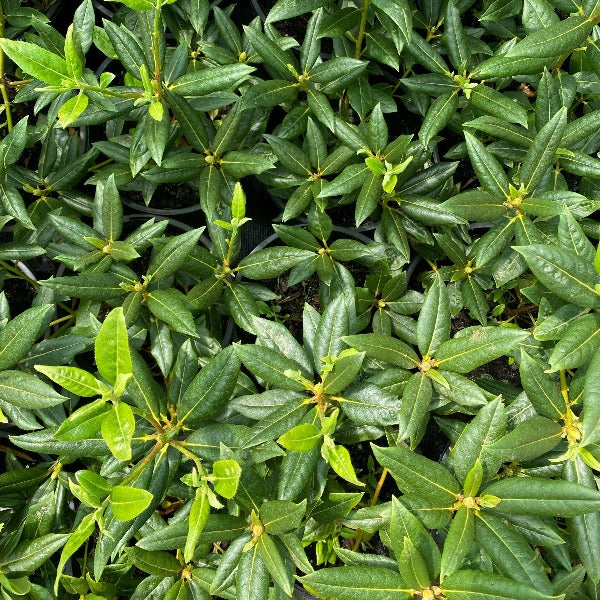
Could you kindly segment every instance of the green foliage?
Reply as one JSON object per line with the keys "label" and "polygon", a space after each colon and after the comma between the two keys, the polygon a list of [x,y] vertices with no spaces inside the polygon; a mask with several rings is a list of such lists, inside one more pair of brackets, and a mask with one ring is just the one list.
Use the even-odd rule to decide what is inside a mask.
{"label": "green foliage", "polygon": [[[387,599],[460,600],[592,600],[600,591],[600,380],[600,158],[600,2],[557,0],[277,0],[262,22],[249,3],[172,0],[79,1],[68,20],[67,2],[0,0],[0,472],[0,593],[3,598],[229,598],[264,600],[309,593],[331,600]],[[275,234],[256,247],[266,220]]]}

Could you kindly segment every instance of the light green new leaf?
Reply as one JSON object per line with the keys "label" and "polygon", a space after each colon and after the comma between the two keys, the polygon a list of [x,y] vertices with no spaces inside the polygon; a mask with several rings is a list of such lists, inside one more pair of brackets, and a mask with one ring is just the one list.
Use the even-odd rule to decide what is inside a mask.
{"label": "light green new leaf", "polygon": [[62,128],[65,128],[78,119],[88,106],[89,100],[85,94],[80,93],[66,101],[60,108],[58,112],[58,116],[59,122]]}
{"label": "light green new leaf", "polygon": [[105,385],[88,372],[76,367],[36,365],[33,367],[50,379],[67,390],[79,396],[86,397],[91,397],[104,394],[108,389]]}
{"label": "light green new leaf", "polygon": [[357,479],[356,474],[351,459],[349,451],[343,446],[334,444],[330,437],[326,436],[323,444],[321,448],[321,453],[324,459],[328,462],[335,473],[347,481],[358,486],[364,486],[364,483]]}
{"label": "light green new leaf", "polygon": [[150,504],[153,498],[153,494],[144,489],[118,485],[113,488],[110,496],[112,511],[114,515],[118,520],[127,521],[134,519],[137,515],[141,514]]}
{"label": "light green new leaf", "polygon": [[192,560],[197,543],[210,515],[210,506],[207,493],[206,488],[202,487],[195,490],[195,497],[190,510],[188,530],[184,550],[184,560],[189,563]]}
{"label": "light green new leaf", "polygon": [[118,460],[127,461],[131,460],[132,455],[131,448],[131,443],[135,430],[135,419],[131,407],[122,401],[113,406],[113,410],[107,414],[102,422],[101,429],[102,436],[114,456]]}
{"label": "light green new leaf", "polygon": [[93,436],[101,427],[103,421],[110,410],[109,406],[102,398],[76,409],[66,420],[65,419],[54,434],[54,438],[61,441],[71,441],[84,440]]}
{"label": "light green new leaf", "polygon": [[36,44],[2,38],[0,41],[0,46],[9,58],[14,62],[24,71],[33,77],[53,86],[63,86],[70,87],[76,84],[71,80],[66,61],[61,57],[47,50]]}
{"label": "light green new leaf", "polygon": [[69,536],[68,540],[62,550],[57,570],[54,586],[54,591],[57,595],[60,578],[67,560],[74,554],[93,533],[96,525],[96,513],[94,512],[85,516],[81,521],[78,526]]}
{"label": "light green new leaf", "polygon": [[321,431],[314,424],[306,423],[294,427],[279,438],[277,442],[288,450],[299,452],[307,452],[313,449],[318,443],[322,436]]}
{"label": "light green new leaf", "polygon": [[95,342],[95,360],[100,373],[111,385],[115,386],[119,378],[132,374],[133,370],[129,346],[129,342],[123,309],[122,307],[117,307],[108,314],[99,332]]}
{"label": "light green new leaf", "polygon": [[242,469],[237,461],[230,459],[225,460],[220,460],[213,463],[213,470],[211,478],[214,488],[217,493],[225,498],[230,499],[234,497],[237,491],[240,477]]}

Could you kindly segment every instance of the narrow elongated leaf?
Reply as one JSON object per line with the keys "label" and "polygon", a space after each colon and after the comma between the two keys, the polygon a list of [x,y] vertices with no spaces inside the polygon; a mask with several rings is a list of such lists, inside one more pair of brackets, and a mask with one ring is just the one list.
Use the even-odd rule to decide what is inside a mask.
{"label": "narrow elongated leaf", "polygon": [[441,95],[433,102],[425,116],[423,123],[419,131],[419,138],[424,145],[428,145],[432,138],[438,134],[448,123],[458,108],[458,95],[455,91]]}
{"label": "narrow elongated leaf", "polygon": [[[590,578],[596,583],[600,580],[600,516],[597,512],[572,517],[568,522],[568,529],[577,554],[583,563]],[[565,479],[583,485],[592,489],[597,489],[593,471],[579,458],[566,461],[564,469]]]}
{"label": "narrow elongated leaf", "polygon": [[484,481],[488,480],[495,475],[501,464],[501,460],[486,453],[487,447],[499,439],[506,432],[506,409],[498,397],[481,408],[475,417],[463,430],[453,447],[448,458],[448,464],[452,469],[460,482],[464,482],[468,474],[478,460],[482,463]]}
{"label": "narrow elongated leaf", "polygon": [[600,278],[596,273],[592,265],[584,261],[574,253],[568,250],[540,244],[512,247],[524,258],[532,272],[544,286],[559,297],[576,306],[600,308],[600,295],[595,291],[595,286],[600,284]]}
{"label": "narrow elongated leaf", "polygon": [[269,573],[259,550],[257,544],[241,556],[236,573],[236,593],[235,598],[241,600],[267,600],[269,587]]}
{"label": "narrow elongated leaf", "polygon": [[461,335],[443,343],[435,353],[435,362],[443,369],[460,373],[466,373],[494,359],[509,353],[528,336],[528,332],[514,329],[491,327],[471,327],[461,331]]}
{"label": "narrow elongated leaf", "polygon": [[578,15],[570,17],[560,22],[528,35],[508,52],[509,57],[545,57],[568,53],[583,43],[597,20],[588,16]]}
{"label": "narrow elongated leaf", "polygon": [[403,391],[402,402],[398,416],[399,428],[399,439],[412,438],[423,424],[426,415],[432,398],[432,394],[433,390],[431,380],[425,373],[418,372],[413,374],[406,384]]}
{"label": "narrow elongated leaf", "polygon": [[38,569],[42,565],[56,552],[66,543],[69,538],[69,534],[57,534],[51,533],[35,539],[21,542],[14,550],[0,560],[0,568],[4,574],[23,572],[32,572]]}
{"label": "narrow elongated leaf", "polygon": [[403,447],[394,447],[382,448],[372,445],[373,450],[379,463],[388,469],[396,481],[400,490],[404,493],[419,493],[437,503],[437,506],[451,506],[456,499],[460,489],[457,481],[443,465],[434,462]]}
{"label": "narrow elongated leaf", "polygon": [[433,354],[440,344],[448,340],[450,336],[450,306],[447,289],[438,272],[436,274],[434,280],[426,294],[417,323],[417,338],[419,349],[424,357]]}
{"label": "narrow elongated leaf", "polygon": [[147,273],[153,282],[157,282],[162,280],[174,273],[182,266],[197,243],[202,233],[203,229],[194,229],[178,236],[171,237],[168,241],[153,258],[148,266]]}
{"label": "narrow elongated leaf", "polygon": [[588,314],[582,316],[574,322],[572,326],[567,330],[555,346],[549,359],[552,371],[573,368],[586,364],[595,354],[600,345],[600,315],[596,314]]}
{"label": "narrow elongated leaf", "polygon": [[412,348],[403,342],[390,336],[379,334],[361,334],[346,336],[343,339],[344,343],[360,351],[365,352],[367,356],[402,368],[413,368],[417,366],[419,362],[419,358]]}
{"label": "narrow elongated leaf", "polygon": [[233,89],[243,83],[256,68],[242,64],[230,64],[217,67],[208,67],[183,75],[175,80],[169,87],[170,91],[181,96],[194,97],[202,96],[222,91]]}
{"label": "narrow elongated leaf", "polygon": [[465,138],[472,165],[484,189],[493,196],[504,199],[509,191],[509,183],[508,178],[500,164],[489,152],[482,143],[469,132],[465,132]]}
{"label": "narrow elongated leaf", "polygon": [[521,381],[524,389],[530,401],[535,407],[537,412],[551,419],[558,420],[566,413],[566,404],[555,380],[549,375],[545,371],[542,365],[535,359],[531,357],[522,349],[520,363]]}
{"label": "narrow elongated leaf", "polygon": [[66,62],[63,58],[35,44],[27,42],[11,40],[3,37],[0,41],[0,46],[9,58],[14,62],[24,71],[33,77],[53,86],[60,86],[74,84],[70,77]]}
{"label": "narrow elongated leaf", "polygon": [[483,85],[479,85],[471,91],[470,100],[478,108],[501,119],[520,124],[525,127],[528,127],[527,112],[520,104],[511,100],[501,93],[488,86]]}
{"label": "narrow elongated leaf", "polygon": [[367,597],[372,600],[408,600],[412,595],[398,573],[379,567],[347,566],[321,569],[302,577],[301,580],[306,589],[317,595],[335,600],[358,600]]}
{"label": "narrow elongated leaf", "polygon": [[522,600],[526,598],[533,600],[562,600],[563,596],[548,595],[530,586],[501,575],[487,572],[471,570],[462,570],[456,572],[446,579],[443,586],[444,595],[450,600]]}
{"label": "narrow elongated leaf", "polygon": [[19,360],[25,356],[41,333],[43,327],[47,322],[54,309],[53,305],[43,305],[36,307],[30,308],[26,310],[7,323],[0,332],[0,370],[8,369],[15,365]]}
{"label": "narrow elongated leaf", "polygon": [[505,462],[525,462],[539,457],[553,449],[562,440],[562,426],[546,417],[538,416],[533,416],[515,427],[512,431],[491,445],[487,447],[486,452],[497,455]]}
{"label": "narrow elongated leaf", "polygon": [[222,410],[232,394],[237,382],[240,364],[232,346],[222,350],[206,364],[191,382],[182,399],[178,412],[179,422],[197,423],[215,416]]}
{"label": "narrow elongated leaf", "polygon": [[555,154],[561,141],[566,126],[567,118],[567,111],[565,107],[562,107],[554,116],[538,133],[535,137],[527,153],[523,162],[520,174],[520,181],[530,193],[537,187],[546,172],[551,166],[555,159]]}
{"label": "narrow elongated leaf", "polygon": [[67,400],[67,398],[55,392],[53,388],[29,373],[18,371],[7,370],[0,373],[0,399],[14,406],[24,408],[34,409],[45,408],[57,405]]}
{"label": "narrow elongated leaf", "polygon": [[260,555],[271,577],[279,587],[281,587],[285,594],[291,597],[293,590],[293,585],[289,575],[289,570],[286,566],[280,552],[272,538],[267,533],[263,533],[259,538],[257,544]]}
{"label": "narrow elongated leaf", "polygon": [[263,249],[253,253],[246,257],[239,263],[238,267],[245,277],[252,279],[270,279],[276,277],[285,271],[302,262],[315,256],[314,252],[309,251],[296,248],[282,247],[273,247]]}
{"label": "narrow elongated leaf", "polygon": [[114,387],[119,378],[131,374],[133,369],[129,347],[129,341],[122,306],[112,310],[106,318],[99,332],[95,342],[95,358],[99,373]]}
{"label": "narrow elongated leaf", "polygon": [[441,559],[440,579],[443,584],[445,578],[459,569],[462,564],[463,560],[470,551],[474,540],[475,524],[474,512],[466,507],[462,505],[456,513],[449,528],[447,537],[445,541]]}
{"label": "narrow elongated leaf", "polygon": [[567,481],[546,479],[530,477],[512,477],[496,481],[483,490],[481,494],[490,494],[501,498],[496,510],[510,514],[528,514],[544,516],[558,516],[569,517],[582,514],[600,511],[600,492],[580,484]]}

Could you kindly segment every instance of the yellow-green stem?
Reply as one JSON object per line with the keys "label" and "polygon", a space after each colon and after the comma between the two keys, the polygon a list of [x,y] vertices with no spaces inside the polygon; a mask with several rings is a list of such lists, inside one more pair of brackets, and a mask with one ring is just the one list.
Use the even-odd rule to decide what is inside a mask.
{"label": "yellow-green stem", "polygon": [[566,374],[565,370],[560,370],[560,382],[561,392],[565,401],[566,405],[569,406],[570,402],[569,400],[568,387],[566,379]]}
{"label": "yellow-green stem", "polygon": [[[384,484],[388,474],[387,468],[384,468],[381,475],[376,488],[373,495],[370,505],[372,507],[376,505],[382,488]],[[363,530],[357,530],[352,550],[356,552],[359,548],[363,535]]]}
{"label": "yellow-green stem", "polygon": [[368,12],[370,4],[370,0],[364,0],[363,5],[360,25],[358,35],[356,41],[355,59],[360,59],[362,52],[362,47],[363,41],[365,34],[367,22]]}
{"label": "yellow-green stem", "polygon": [[154,75],[157,86],[157,90],[161,90],[161,71],[160,48],[159,44],[160,34],[161,12],[159,4],[155,10],[154,19],[152,50],[155,66],[155,75]]}
{"label": "yellow-green stem", "polygon": [[131,470],[129,474],[123,479],[120,485],[126,485],[137,477],[159,452],[162,446],[161,442],[157,441],[147,456]]}

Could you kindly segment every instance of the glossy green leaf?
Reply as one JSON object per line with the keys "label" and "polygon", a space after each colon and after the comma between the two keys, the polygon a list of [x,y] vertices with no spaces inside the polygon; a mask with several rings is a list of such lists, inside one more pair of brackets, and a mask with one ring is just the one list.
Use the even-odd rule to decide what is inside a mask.
{"label": "glossy green leaf", "polygon": [[404,447],[393,447],[383,448],[372,445],[373,451],[379,463],[388,469],[396,481],[400,490],[406,494],[414,492],[450,507],[456,499],[459,492],[458,482],[444,466],[428,459]]}
{"label": "glossy green leaf", "polygon": [[563,596],[548,595],[526,584],[514,580],[504,576],[488,572],[472,570],[459,570],[445,580],[442,588],[448,600],[521,600],[525,598],[533,600],[561,600]]}
{"label": "glossy green leaf", "polygon": [[456,513],[450,525],[444,545],[441,560],[440,579],[442,584],[446,578],[460,568],[465,558],[470,552],[474,540],[475,526],[475,519],[474,512],[462,505]]}
{"label": "glossy green leaf", "polygon": [[95,340],[95,359],[99,372],[111,385],[115,386],[120,378],[132,374],[132,365],[126,324],[122,307],[111,310],[106,318]]}
{"label": "glossy green leaf", "polygon": [[358,335],[345,336],[343,339],[344,343],[362,352],[365,352],[368,357],[403,368],[413,368],[417,366],[419,362],[419,358],[412,348],[403,342],[393,337],[379,334],[362,334]]}
{"label": "glossy green leaf", "polygon": [[131,407],[123,402],[119,402],[113,406],[113,410],[107,414],[102,422],[101,429],[102,436],[112,453],[119,460],[128,461],[132,458],[131,443],[135,430],[135,419]]}
{"label": "glossy green leaf", "polygon": [[0,42],[0,46],[9,58],[14,62],[24,71],[33,77],[53,86],[61,86],[72,87],[74,84],[70,77],[66,61],[61,57],[33,43],[11,40],[4,37]]}
{"label": "glossy green leaf", "polygon": [[508,354],[514,349],[528,336],[528,332],[516,329],[493,327],[481,327],[475,326],[461,331],[460,335],[443,343],[435,353],[435,363],[443,369],[460,373],[466,373],[484,364],[501,356]]}
{"label": "glossy green leaf", "polygon": [[510,514],[527,514],[545,516],[558,516],[569,517],[581,514],[596,512],[600,509],[600,492],[579,484],[567,481],[546,479],[530,477],[511,477],[496,481],[483,490],[481,494],[490,494],[501,499],[495,510]]}
{"label": "glossy green leaf", "polygon": [[119,485],[113,488],[110,496],[112,511],[115,517],[121,521],[128,521],[133,519],[143,512],[150,504],[154,496],[148,490],[132,487]]}
{"label": "glossy green leaf", "polygon": [[584,261],[571,251],[541,244],[513,247],[517,252],[522,255],[533,273],[543,285],[559,297],[578,306],[598,308],[600,304],[600,295],[595,291],[595,286],[600,283],[600,278],[596,273],[592,265]]}
{"label": "glossy green leaf", "polygon": [[236,88],[242,83],[247,80],[255,68],[248,65],[240,64],[230,64],[217,67],[207,67],[181,76],[171,83],[168,89],[173,93],[183,96],[190,97],[196,97]]}
{"label": "glossy green leaf", "polygon": [[184,552],[184,559],[187,563],[193,559],[194,552],[204,528],[208,520],[210,513],[210,506],[207,493],[205,488],[197,488],[195,492],[195,496],[190,509],[189,518],[188,531],[185,543]]}
{"label": "glossy green leaf", "polygon": [[213,418],[223,409],[230,398],[237,382],[240,364],[233,347],[229,347],[222,350],[205,365],[191,382],[182,399],[178,411],[179,422],[198,423],[205,419]]}
{"label": "glossy green leaf", "polygon": [[0,332],[0,370],[10,369],[21,359],[25,356],[41,333],[42,328],[48,321],[54,309],[52,305],[43,305],[27,309],[8,322]]}
{"label": "glossy green leaf", "polygon": [[546,172],[551,166],[555,159],[555,154],[561,141],[566,126],[567,116],[567,111],[565,107],[562,107],[553,117],[536,135],[526,155],[521,168],[520,177],[520,181],[530,193],[537,187]]}
{"label": "glossy green leaf", "polygon": [[67,398],[55,392],[53,388],[34,376],[25,372],[9,370],[0,372],[0,399],[14,406],[32,409],[46,408],[63,403]]}

